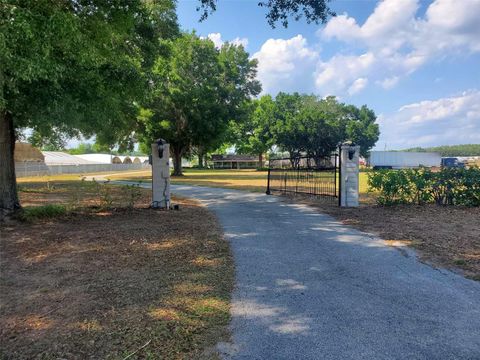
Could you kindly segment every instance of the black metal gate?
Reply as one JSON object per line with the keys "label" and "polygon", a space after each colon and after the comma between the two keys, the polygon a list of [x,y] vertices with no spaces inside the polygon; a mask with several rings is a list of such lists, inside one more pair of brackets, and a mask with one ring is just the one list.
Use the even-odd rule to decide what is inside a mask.
{"label": "black metal gate", "polygon": [[332,154],[331,157],[315,161],[315,159],[307,157],[270,159],[269,163],[266,194],[270,195],[273,192],[303,194],[321,197],[329,198],[335,201],[338,200],[339,189],[338,184],[338,171],[339,161],[338,154]]}

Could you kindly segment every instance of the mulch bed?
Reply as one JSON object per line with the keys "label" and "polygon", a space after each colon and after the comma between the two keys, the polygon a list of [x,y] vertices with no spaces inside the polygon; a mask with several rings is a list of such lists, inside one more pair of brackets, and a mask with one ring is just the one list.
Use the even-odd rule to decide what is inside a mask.
{"label": "mulch bed", "polygon": [[420,259],[434,266],[443,266],[462,273],[467,277],[480,281],[480,208],[428,205],[423,206],[409,205],[384,206],[374,205],[371,198],[364,204],[357,208],[339,208],[335,202],[297,196],[293,198],[285,197],[289,201],[300,201],[313,206],[323,213],[329,214],[344,223],[382,238],[390,245],[402,244],[411,246],[418,250]]}

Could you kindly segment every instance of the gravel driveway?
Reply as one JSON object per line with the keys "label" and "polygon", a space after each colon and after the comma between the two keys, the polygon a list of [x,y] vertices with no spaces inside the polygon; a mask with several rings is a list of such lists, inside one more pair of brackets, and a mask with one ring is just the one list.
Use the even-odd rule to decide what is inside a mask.
{"label": "gravel driveway", "polygon": [[344,225],[325,215],[320,214],[307,206],[283,203],[278,197],[224,189],[187,186],[171,186],[174,193],[199,199],[217,214],[231,244],[236,266],[236,288],[233,295],[232,317],[232,344],[219,344],[218,348],[226,359],[480,359],[480,283],[466,279],[449,271],[436,269],[418,262],[412,250],[387,247],[383,241]]}

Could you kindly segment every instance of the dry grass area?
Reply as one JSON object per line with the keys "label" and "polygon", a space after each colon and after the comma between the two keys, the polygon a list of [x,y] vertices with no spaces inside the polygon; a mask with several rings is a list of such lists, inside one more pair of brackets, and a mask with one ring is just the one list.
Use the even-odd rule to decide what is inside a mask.
{"label": "dry grass area", "polygon": [[[188,169],[184,169],[184,176],[179,177],[175,176],[170,177],[172,184],[205,186],[244,190],[259,192],[263,192],[266,190],[267,178],[267,171],[258,171],[254,169],[230,170],[214,170],[210,169],[206,170]],[[147,181],[151,180],[151,171],[142,171],[135,174],[113,174],[107,178],[114,180],[130,180],[134,181],[141,180]]]}
{"label": "dry grass area", "polygon": [[[2,255],[0,291],[1,303],[0,315],[1,359],[166,359],[215,358],[212,346],[218,341],[228,337],[226,326],[229,321],[229,301],[233,283],[233,264],[228,245],[224,239],[215,217],[196,202],[188,199],[173,199],[180,207],[179,211],[148,210],[149,190],[143,190],[133,209],[125,209],[125,188],[111,185],[112,202],[108,208],[99,200],[97,191],[82,184],[69,182],[62,184],[25,184],[21,196],[23,204],[30,205],[77,202],[77,206],[60,218],[24,223],[13,221],[1,225],[0,251]],[[82,189],[81,198],[76,195],[78,188]]]}
{"label": "dry grass area", "polygon": [[465,276],[480,281],[480,208],[471,208],[451,206],[438,206],[434,205],[418,206],[412,205],[380,206],[372,204],[372,198],[367,198],[369,204],[364,204],[357,208],[341,208],[330,202],[296,197],[293,201],[301,201],[317,207],[321,212],[330,215],[347,224],[366,232],[374,234],[383,239],[391,246],[412,246],[419,251],[420,259],[432,265],[445,267],[462,272]]}
{"label": "dry grass area", "polygon": [[[184,176],[180,177],[171,177],[172,184],[181,184],[225,188],[258,192],[265,192],[267,184],[267,171],[258,171],[254,169],[233,170],[211,169],[200,170],[194,169],[184,169]],[[108,176],[109,179],[116,180],[147,181],[151,181],[151,171],[139,171],[135,173],[131,172],[127,174],[115,174]],[[368,174],[365,172],[360,172],[360,192],[367,195],[367,182]]]}

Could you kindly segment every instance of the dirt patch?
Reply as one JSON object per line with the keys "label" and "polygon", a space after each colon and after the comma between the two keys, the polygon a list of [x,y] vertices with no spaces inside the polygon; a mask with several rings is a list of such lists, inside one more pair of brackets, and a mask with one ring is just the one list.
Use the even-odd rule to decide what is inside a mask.
{"label": "dirt patch", "polygon": [[[129,359],[181,359],[199,358],[218,341],[228,337],[226,326],[229,321],[229,303],[233,282],[233,262],[226,242],[215,217],[196,202],[186,199],[174,199],[175,203],[180,204],[180,211],[161,211],[148,209],[149,191],[142,191],[142,196],[131,211],[118,206],[103,210],[95,205],[70,212],[68,216],[53,220],[30,223],[11,222],[1,225],[1,310],[0,312],[1,359],[122,359],[133,353]],[[20,194],[25,204],[35,205],[69,200],[72,195],[68,185],[58,185],[54,190],[33,186]],[[94,194],[83,194],[81,204],[99,203]],[[119,187],[112,192],[121,193],[124,189]]]}
{"label": "dirt patch", "polygon": [[374,234],[385,240],[387,244],[399,248],[406,245],[411,246],[419,250],[420,259],[431,264],[449,268],[453,270],[460,270],[464,275],[473,279],[480,280],[480,208],[429,205],[421,206],[412,205],[382,206],[369,204],[354,208],[340,208],[334,202],[296,196],[295,198],[285,198],[289,201],[300,201],[316,207],[323,213],[329,214],[345,224],[350,225],[363,231]]}

